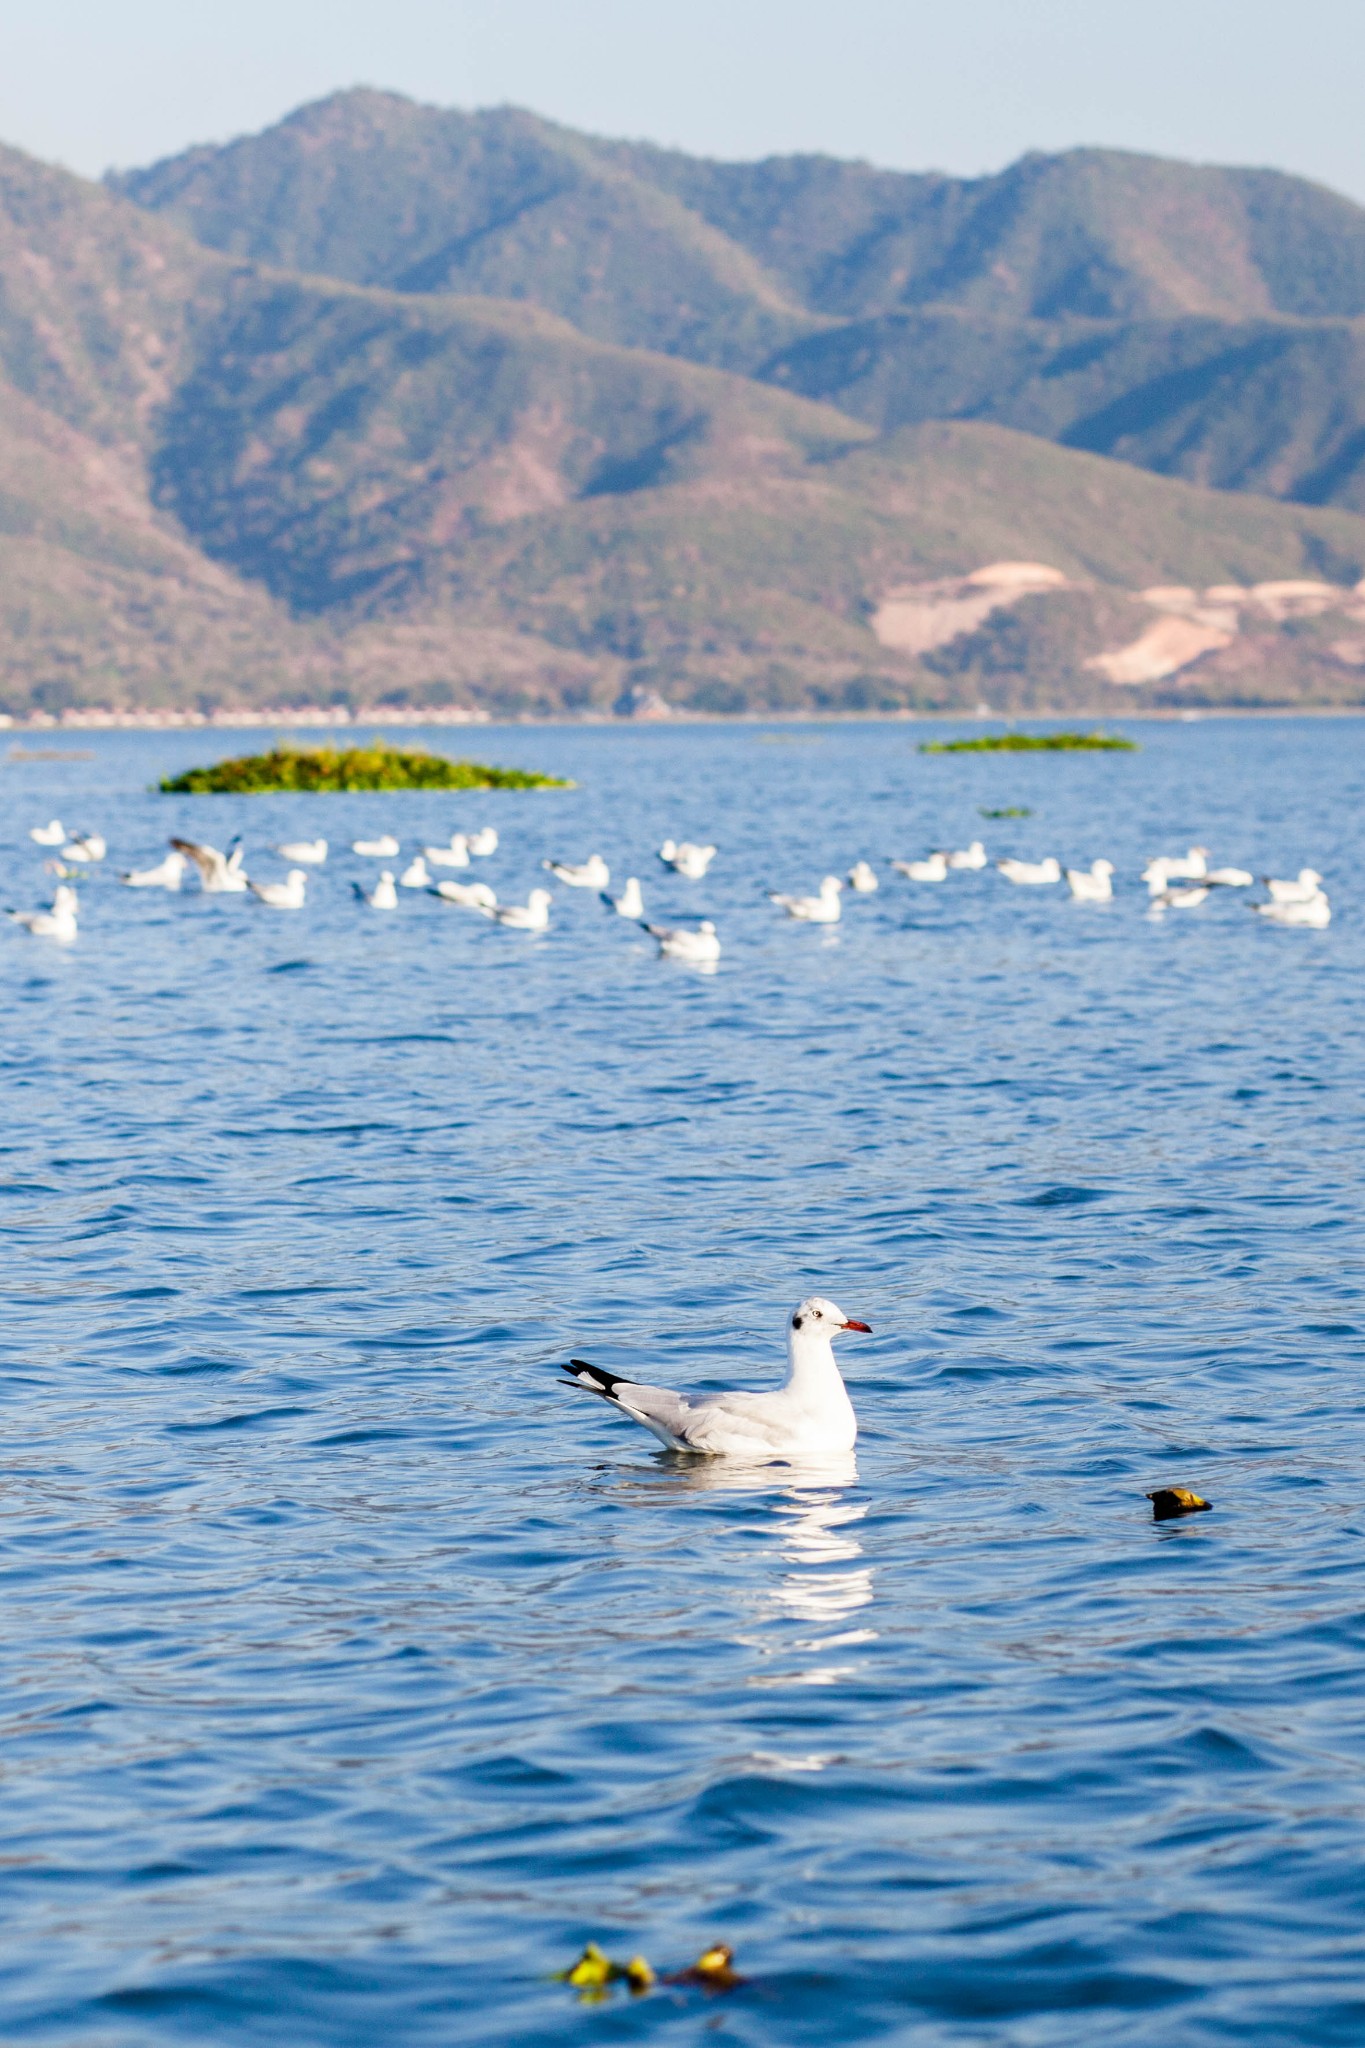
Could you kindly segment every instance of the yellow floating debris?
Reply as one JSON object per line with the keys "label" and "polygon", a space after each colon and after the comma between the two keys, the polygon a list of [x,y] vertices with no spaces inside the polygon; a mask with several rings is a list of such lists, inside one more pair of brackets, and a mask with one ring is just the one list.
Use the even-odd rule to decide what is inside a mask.
{"label": "yellow floating debris", "polygon": [[1158,1520],[1209,1510],[1212,1504],[1188,1488],[1178,1486],[1158,1489],[1146,1495],[1153,1505],[1153,1519]]}
{"label": "yellow floating debris", "polygon": [[733,1951],[725,1944],[717,1943],[708,1947],[692,1966],[668,1977],[663,1981],[673,1984],[696,1985],[713,1992],[731,1990],[747,1981],[733,1970]]}
{"label": "yellow floating debris", "polygon": [[603,1994],[609,1985],[625,1982],[632,1993],[637,1995],[649,1990],[656,1981],[656,1974],[643,1955],[636,1955],[623,1965],[607,1956],[597,1943],[589,1941],[577,1961],[567,1970],[555,1973],[555,1981],[566,1982],[591,1999],[596,1994]]}
{"label": "yellow floating debris", "polygon": [[589,1941],[580,1957],[570,1969],[557,1973],[558,1979],[581,1989],[592,1989],[606,1985],[620,1974],[620,1969],[605,1954],[595,1942]]}

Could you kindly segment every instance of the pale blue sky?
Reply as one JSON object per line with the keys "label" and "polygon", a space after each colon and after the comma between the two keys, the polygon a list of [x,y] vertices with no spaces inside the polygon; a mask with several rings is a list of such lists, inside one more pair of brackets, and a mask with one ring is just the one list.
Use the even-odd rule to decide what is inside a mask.
{"label": "pale blue sky", "polygon": [[93,175],[264,126],[301,102],[362,81],[460,107],[515,102],[596,133],[641,136],[728,158],[804,149],[968,174],[996,168],[1027,149],[1102,143],[1209,161],[1273,164],[1315,177],[1365,201],[1365,3],[1357,0],[872,0],[356,0],[0,0],[0,138]]}

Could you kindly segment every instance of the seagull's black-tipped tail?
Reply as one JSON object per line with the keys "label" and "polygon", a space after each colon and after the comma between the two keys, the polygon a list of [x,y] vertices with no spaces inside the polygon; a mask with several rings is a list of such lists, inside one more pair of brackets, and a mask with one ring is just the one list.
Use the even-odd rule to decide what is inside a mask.
{"label": "seagull's black-tipped tail", "polygon": [[572,1359],[560,1368],[567,1376],[567,1381],[561,1383],[571,1383],[611,1401],[617,1401],[615,1390],[619,1384],[628,1384],[624,1376],[612,1374],[604,1369],[595,1367],[580,1359]]}

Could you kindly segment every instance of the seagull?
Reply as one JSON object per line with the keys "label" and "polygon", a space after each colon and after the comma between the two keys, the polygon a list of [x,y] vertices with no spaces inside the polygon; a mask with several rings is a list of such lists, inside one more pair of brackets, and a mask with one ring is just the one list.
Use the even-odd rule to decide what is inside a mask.
{"label": "seagull", "polygon": [[513,904],[484,906],[484,914],[508,928],[536,932],[545,930],[549,924],[549,911],[553,898],[551,892],[540,887],[531,891],[526,905]]}
{"label": "seagull", "polygon": [[1329,924],[1331,915],[1329,901],[1325,894],[1320,891],[1310,898],[1271,902],[1248,906],[1267,919],[1282,926],[1322,928]]}
{"label": "seagull", "polygon": [[893,860],[890,864],[894,870],[910,880],[918,882],[939,883],[947,880],[948,868],[948,858],[941,852],[934,852],[925,859],[910,861]]}
{"label": "seagull", "polygon": [[73,836],[69,843],[62,846],[62,857],[67,860],[84,863],[98,863],[105,858],[107,851],[106,841],[101,835],[92,833]]}
{"label": "seagull", "polygon": [[470,864],[467,839],[462,834],[452,834],[449,844],[442,846],[423,846],[423,854],[432,867],[447,867],[464,868]]}
{"label": "seagull", "polygon": [[311,841],[289,842],[278,846],[273,849],[281,858],[295,865],[321,865],[326,862],[328,851],[328,842],[324,837]]}
{"label": "seagull", "polygon": [[499,844],[499,835],[495,828],[488,826],[466,836],[467,851],[473,856],[480,858],[488,857],[496,852]]}
{"label": "seagull", "polygon": [[479,881],[463,883],[443,879],[435,884],[431,892],[444,901],[466,908],[485,910],[496,906],[496,894],[489,884]]}
{"label": "seagull", "polygon": [[1054,884],[1061,880],[1061,867],[1054,857],[1048,856],[1042,862],[1030,863],[1007,857],[996,862],[997,867],[1007,880],[1016,885],[1039,886]]}
{"label": "seagull", "polygon": [[1273,902],[1283,904],[1311,901],[1321,893],[1322,878],[1318,872],[1310,868],[1303,868],[1295,880],[1278,880],[1267,877],[1263,878]]}
{"label": "seagull", "polygon": [[1209,871],[1203,879],[1209,887],[1220,887],[1242,888],[1254,885],[1255,877],[1249,870],[1230,866]]}
{"label": "seagull", "polygon": [[172,837],[170,845],[194,863],[200,874],[202,890],[206,893],[246,893],[249,881],[241,868],[242,854],[239,839],[231,840],[226,854],[208,845]]}
{"label": "seagull", "polygon": [[284,882],[249,882],[249,889],[265,906],[281,910],[298,910],[304,907],[307,876],[303,869],[296,867],[290,869]]}
{"label": "seagull", "polygon": [[573,1358],[564,1369],[570,1382],[609,1401],[672,1450],[761,1462],[783,1457],[816,1457],[849,1452],[857,1439],[856,1418],[833,1354],[832,1339],[848,1331],[870,1333],[867,1323],[848,1318],[829,1300],[819,1296],[805,1299],[793,1313],[787,1335],[788,1363],[785,1383],[779,1391],[690,1395],[631,1380]]}
{"label": "seagull", "polygon": [[966,850],[947,852],[946,857],[948,869],[955,871],[974,871],[987,867],[987,857],[983,842],[973,841]]}
{"label": "seagull", "polygon": [[400,841],[391,834],[384,834],[373,840],[358,840],[352,843],[352,852],[362,857],[388,859],[397,857],[400,852]]}
{"label": "seagull", "polygon": [[848,885],[857,893],[875,893],[879,887],[879,880],[874,870],[866,860],[858,860],[850,870],[847,877]]}
{"label": "seagull", "polygon": [[720,958],[721,948],[714,923],[704,919],[694,928],[685,927],[671,928],[644,923],[643,928],[658,942],[660,955],[694,965],[712,965]]}
{"label": "seagull", "polygon": [[120,878],[123,885],[135,888],[153,888],[175,891],[180,890],[187,863],[186,855],[173,849],[157,866],[123,873]]}
{"label": "seagull", "polygon": [[792,896],[769,891],[769,899],[783,908],[789,917],[799,920],[820,923],[837,923],[841,916],[841,894],[844,884],[837,876],[827,875],[821,882],[818,894],[811,896]]}
{"label": "seagull", "polygon": [[359,882],[351,884],[357,897],[374,909],[388,911],[397,909],[398,899],[394,877],[390,869],[381,871],[373,889],[367,892]]}
{"label": "seagull", "polygon": [[1162,856],[1153,858],[1142,872],[1141,879],[1147,883],[1152,894],[1158,893],[1171,880],[1203,880],[1207,874],[1208,849],[1198,846],[1190,848],[1184,857]]}
{"label": "seagull", "polygon": [[1091,902],[1107,902],[1113,897],[1111,878],[1114,866],[1106,859],[1095,860],[1088,870],[1066,869],[1066,877],[1073,900]]}
{"label": "seagull", "polygon": [[1183,886],[1165,889],[1151,896],[1151,910],[1158,914],[1168,908],[1192,909],[1204,904],[1209,894],[1208,885],[1202,882],[1196,882]]}
{"label": "seagull", "polygon": [[423,855],[416,855],[404,870],[399,879],[399,885],[406,888],[430,888],[433,879],[428,870]]}
{"label": "seagull", "polygon": [[621,917],[639,921],[643,920],[644,906],[640,883],[633,875],[627,880],[621,894],[615,897],[604,891],[601,899],[606,907],[614,911]]}
{"label": "seagull", "polygon": [[45,912],[9,912],[10,918],[33,936],[68,943],[77,938],[77,898],[75,890],[66,884],[60,884],[55,891],[51,909]]}
{"label": "seagull", "polygon": [[595,853],[585,862],[579,865],[568,864],[547,859],[542,862],[542,866],[551,872],[566,886],[578,888],[592,888],[600,891],[606,888],[610,880],[610,871],[603,857]]}
{"label": "seagull", "polygon": [[702,846],[691,842],[676,843],[671,839],[666,839],[659,849],[659,857],[663,864],[687,879],[695,881],[703,879],[718,849],[713,845]]}
{"label": "seagull", "polygon": [[54,818],[45,826],[34,827],[30,830],[29,837],[34,843],[45,846],[62,846],[66,840],[67,834],[60,820]]}

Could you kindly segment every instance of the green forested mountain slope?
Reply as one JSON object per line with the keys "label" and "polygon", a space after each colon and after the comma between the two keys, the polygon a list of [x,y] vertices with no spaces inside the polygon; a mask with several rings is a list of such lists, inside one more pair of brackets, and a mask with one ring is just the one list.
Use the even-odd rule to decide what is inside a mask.
{"label": "green forested mountain slope", "polygon": [[1365,509],[1365,372],[1355,320],[1365,316],[1365,209],[1312,183],[1267,170],[1202,167],[1095,149],[1026,157],[995,176],[972,180],[897,173],[810,156],[731,165],[577,135],[512,108],[474,114],[418,106],[394,95],[353,91],[303,109],[266,133],[124,175],[119,188],[217,250],[399,291],[475,293],[533,301],[596,337],[729,366],[834,403],[882,428],[940,416],[990,419],[1174,475],[1229,488]]}
{"label": "green forested mountain slope", "polygon": [[514,108],[467,114],[416,105],[395,95],[358,89],[304,108],[265,134],[181,157],[110,180],[116,189],[189,231],[206,247],[278,267],[419,294],[438,292],[526,300],[563,316],[595,338],[680,354],[700,361],[749,367],[812,322],[749,252],[658,184],[638,178],[586,138]]}
{"label": "green forested mountain slope", "polygon": [[637,174],[660,184],[752,253],[809,311],[853,319],[913,306],[946,305],[1019,318],[1082,317],[1123,320],[1196,314],[1235,319],[1274,313],[1308,317],[1365,314],[1365,209],[1310,182],[1270,170],[1203,167],[1111,150],[1079,149],[1056,155],[1030,154],[994,176],[970,180],[887,172],[819,157],[778,158],[751,164],[714,163],[636,145],[605,145]]}
{"label": "green forested mountain slope", "polygon": [[1210,486],[1365,511],[1365,320],[1109,322],[1012,320],[928,310],[851,323],[795,344],[772,359],[766,374],[784,387],[839,406],[883,430],[937,417],[988,420]]}
{"label": "green forested mountain slope", "polygon": [[658,346],[679,299],[691,304],[699,338],[710,320],[728,321],[738,301],[765,312],[855,319],[910,306],[949,305],[1023,318],[1348,317],[1365,314],[1365,209],[1311,182],[1269,170],[1209,168],[1098,148],[1026,157],[994,176],[965,180],[802,156],[731,165],[576,134],[516,108],[467,113],[418,105],[395,95],[357,89],[301,109],[267,132],[117,176],[122,192],[190,229],[206,246],[288,267],[401,289],[475,291],[534,299],[606,338]]}

